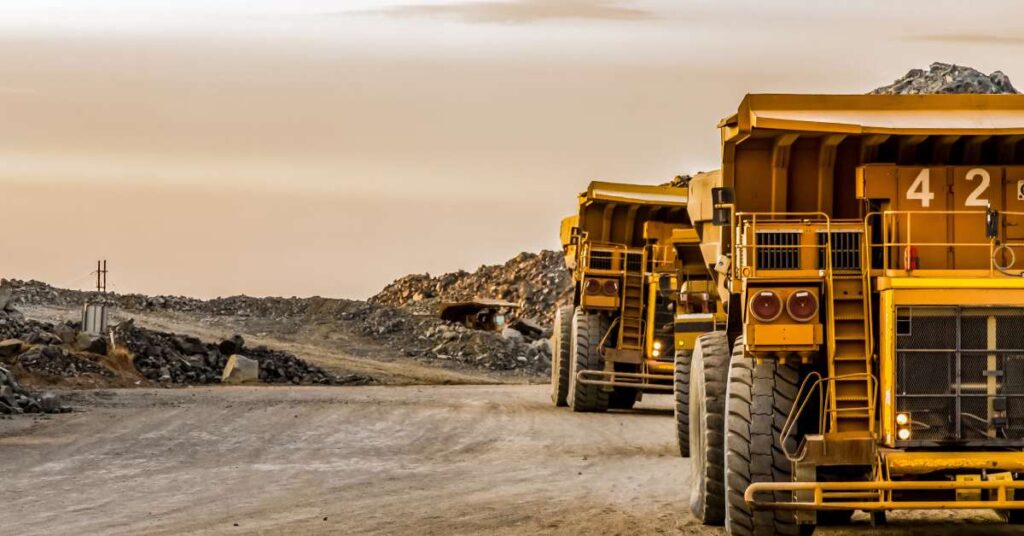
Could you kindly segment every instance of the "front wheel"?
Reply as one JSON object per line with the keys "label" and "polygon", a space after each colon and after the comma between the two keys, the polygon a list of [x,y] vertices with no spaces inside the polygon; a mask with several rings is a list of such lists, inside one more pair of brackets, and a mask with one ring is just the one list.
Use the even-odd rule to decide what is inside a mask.
{"label": "front wheel", "polygon": [[609,406],[609,392],[600,386],[584,384],[578,381],[577,376],[580,371],[604,370],[604,361],[600,351],[601,340],[607,328],[607,323],[601,315],[589,313],[578,307],[573,317],[572,332],[572,347],[570,363],[569,386],[567,402],[574,412],[605,412]]}
{"label": "front wheel", "polygon": [[572,321],[574,309],[571,305],[556,309],[552,339],[551,388],[551,399],[555,406],[562,407],[567,405],[569,385],[572,326]]}
{"label": "front wheel", "polygon": [[725,332],[709,332],[697,338],[691,361],[689,400],[689,431],[691,471],[690,509],[694,516],[705,525],[722,525],[724,518],[725,498],[724,493],[723,446],[725,383],[729,359],[728,340]]}
{"label": "front wheel", "polygon": [[[785,454],[780,439],[781,430],[793,406],[799,385],[799,369],[793,364],[780,365],[769,359],[755,366],[753,358],[745,356],[742,337],[735,342],[730,363],[726,401],[725,474],[727,508],[725,526],[728,534],[742,536],[755,535],[807,535],[813,530],[813,525],[798,525],[793,510],[751,510],[744,499],[744,493],[750,484],[758,482],[790,482],[792,464]],[[792,500],[792,492],[774,492],[774,501],[787,502]],[[792,451],[797,439],[789,436],[786,441],[787,450]]]}

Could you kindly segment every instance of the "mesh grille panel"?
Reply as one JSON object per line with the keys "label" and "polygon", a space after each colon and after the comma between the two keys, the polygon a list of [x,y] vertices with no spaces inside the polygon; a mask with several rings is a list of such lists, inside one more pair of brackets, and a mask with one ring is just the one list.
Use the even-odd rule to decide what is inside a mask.
{"label": "mesh grille panel", "polygon": [[1017,308],[910,307],[897,309],[896,408],[898,412],[910,412],[913,422],[912,441],[961,442],[1024,442],[1024,309]]}
{"label": "mesh grille panel", "polygon": [[769,231],[757,231],[756,236],[757,250],[757,269],[776,270],[800,269],[800,259],[799,248],[801,233],[797,232]]}
{"label": "mesh grille panel", "polygon": [[[831,235],[832,265],[833,270],[860,270],[861,254],[862,232],[854,231],[833,231]],[[819,232],[817,236],[818,252],[818,267],[822,269],[826,267],[825,251],[828,245],[828,232]]]}
{"label": "mesh grille panel", "polygon": [[591,251],[590,256],[590,268],[600,270],[612,270],[612,252],[608,251]]}

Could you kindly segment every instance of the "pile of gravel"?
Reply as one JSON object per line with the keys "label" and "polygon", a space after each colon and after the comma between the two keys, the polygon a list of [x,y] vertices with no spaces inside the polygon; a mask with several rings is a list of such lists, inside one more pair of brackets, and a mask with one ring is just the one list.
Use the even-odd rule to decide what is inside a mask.
{"label": "pile of gravel", "polygon": [[552,326],[555,305],[568,299],[572,288],[571,275],[566,268],[562,252],[546,250],[537,254],[523,252],[502,265],[482,266],[474,272],[461,271],[433,277],[428,274],[412,274],[396,280],[370,299],[370,303],[405,308],[416,313],[427,314],[436,314],[439,302],[464,301],[479,298],[500,299],[520,305],[519,317],[533,319],[546,328]]}

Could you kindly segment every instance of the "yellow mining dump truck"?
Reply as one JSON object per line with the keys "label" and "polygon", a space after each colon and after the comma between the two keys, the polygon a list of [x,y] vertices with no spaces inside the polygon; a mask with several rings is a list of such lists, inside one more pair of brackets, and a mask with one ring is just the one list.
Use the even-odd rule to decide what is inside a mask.
{"label": "yellow mining dump truck", "polygon": [[686,208],[686,189],[666,186],[646,186],[593,181],[580,196],[578,214],[563,219],[560,232],[567,267],[572,271],[575,288],[573,304],[558,308],[553,332],[552,401],[559,406],[569,405],[574,411],[600,411],[631,408],[644,393],[672,394],[675,294],[677,269],[675,250],[670,241],[679,229],[691,229]]}
{"label": "yellow mining dump truck", "polygon": [[690,180],[688,213],[702,240],[690,252],[701,255],[720,309],[728,314],[725,328],[698,337],[689,369],[689,431],[693,513],[707,524],[725,524],[730,534],[794,534],[810,532],[816,524],[845,522],[855,510],[867,511],[880,523],[886,511],[904,509],[994,509],[1012,523],[1024,522],[1024,222],[1024,96],[954,95],[875,96],[749,95],[735,114],[721,121],[722,170]]}

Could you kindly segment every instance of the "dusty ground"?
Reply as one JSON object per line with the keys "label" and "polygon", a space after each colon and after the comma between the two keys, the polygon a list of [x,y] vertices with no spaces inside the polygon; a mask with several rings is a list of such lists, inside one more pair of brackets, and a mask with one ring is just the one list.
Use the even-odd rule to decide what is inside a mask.
{"label": "dusty ground", "polygon": [[[549,405],[546,386],[508,385],[504,386],[341,387],[337,388],[220,387],[162,390],[85,391],[73,396],[81,412],[41,419],[0,420],[0,534],[440,534],[720,534],[719,530],[699,526],[686,512],[687,463],[675,456],[669,408],[664,397],[650,397],[635,414],[576,415]],[[898,519],[877,534],[991,535],[1016,533],[988,513],[936,514],[932,522]],[[850,534],[847,530],[821,530],[819,534]]]}

